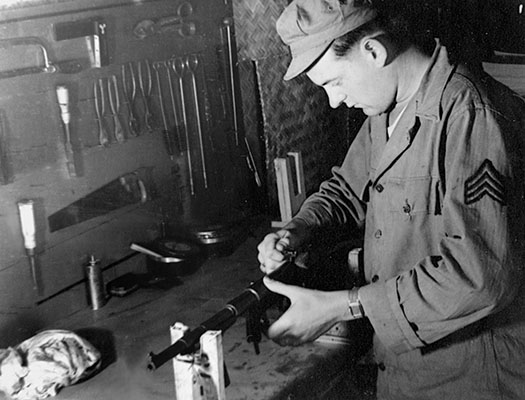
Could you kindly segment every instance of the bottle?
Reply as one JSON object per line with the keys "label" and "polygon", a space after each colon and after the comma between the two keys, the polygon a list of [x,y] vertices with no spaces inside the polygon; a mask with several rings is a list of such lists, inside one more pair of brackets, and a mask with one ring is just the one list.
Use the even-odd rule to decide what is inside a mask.
{"label": "bottle", "polygon": [[98,310],[106,303],[107,299],[103,280],[102,271],[100,264],[100,260],[97,260],[94,255],[91,255],[89,260],[86,266],[86,272],[90,305],[93,310]]}

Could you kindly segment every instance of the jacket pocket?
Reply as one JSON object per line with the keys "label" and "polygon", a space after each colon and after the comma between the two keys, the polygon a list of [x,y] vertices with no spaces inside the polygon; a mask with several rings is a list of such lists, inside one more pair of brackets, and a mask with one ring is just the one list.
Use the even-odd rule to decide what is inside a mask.
{"label": "jacket pocket", "polygon": [[423,177],[401,178],[390,178],[387,183],[388,187],[389,208],[390,212],[410,217],[419,214],[441,214],[441,195],[439,189],[439,180],[429,176]]}

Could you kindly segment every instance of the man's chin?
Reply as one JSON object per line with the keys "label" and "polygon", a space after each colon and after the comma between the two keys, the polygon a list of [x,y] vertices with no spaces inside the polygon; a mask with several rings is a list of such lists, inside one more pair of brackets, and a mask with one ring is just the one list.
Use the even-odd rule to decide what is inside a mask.
{"label": "man's chin", "polygon": [[360,108],[362,112],[366,115],[371,117],[376,116],[382,113],[378,110],[373,108],[362,107],[364,108]]}

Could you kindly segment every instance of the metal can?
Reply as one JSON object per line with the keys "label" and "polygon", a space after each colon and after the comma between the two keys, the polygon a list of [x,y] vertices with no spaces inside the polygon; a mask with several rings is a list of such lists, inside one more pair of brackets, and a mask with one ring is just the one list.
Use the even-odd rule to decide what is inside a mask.
{"label": "metal can", "polygon": [[88,289],[89,301],[92,309],[97,310],[101,308],[107,301],[103,279],[102,270],[100,264],[100,260],[97,260],[92,254],[86,266],[86,272]]}

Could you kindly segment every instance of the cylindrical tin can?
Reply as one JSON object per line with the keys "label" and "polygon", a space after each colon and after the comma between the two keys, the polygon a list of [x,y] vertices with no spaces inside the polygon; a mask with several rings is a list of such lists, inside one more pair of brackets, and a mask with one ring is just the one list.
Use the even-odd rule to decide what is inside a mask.
{"label": "cylindrical tin can", "polygon": [[103,279],[102,270],[100,264],[100,260],[95,259],[92,255],[86,266],[86,271],[88,290],[90,304],[93,310],[97,310],[105,304],[107,300]]}

